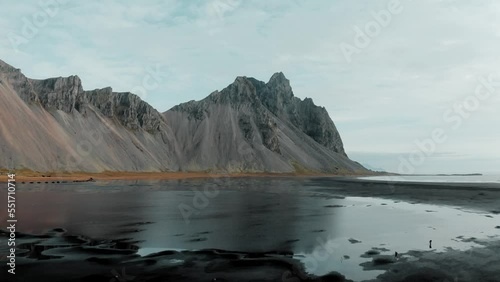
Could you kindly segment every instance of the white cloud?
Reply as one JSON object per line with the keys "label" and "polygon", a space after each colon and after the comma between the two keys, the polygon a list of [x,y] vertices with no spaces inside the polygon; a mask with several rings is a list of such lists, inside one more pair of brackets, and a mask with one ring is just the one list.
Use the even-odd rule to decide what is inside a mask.
{"label": "white cloud", "polygon": [[[117,91],[128,91],[140,84],[147,66],[163,65],[168,75],[157,90],[152,91],[145,99],[162,112],[183,101],[203,98],[214,90],[223,88],[239,75],[253,76],[266,82],[275,71],[283,71],[291,81],[297,97],[313,97],[316,104],[325,106],[341,131],[348,152],[366,152],[403,153],[411,150],[414,139],[427,137],[434,128],[448,125],[440,118],[445,110],[474,91],[478,77],[499,71],[496,60],[500,44],[500,17],[500,3],[493,2],[447,1],[415,1],[401,0],[404,9],[364,48],[347,63],[338,45],[343,42],[353,43],[355,34],[353,26],[363,27],[373,19],[372,13],[386,8],[389,0],[363,1],[245,1],[231,0],[197,1],[149,1],[141,2],[109,0],[105,1],[67,1],[39,32],[16,52],[8,39],[9,33],[22,34],[23,18],[29,18],[41,9],[37,1],[11,2],[0,11],[0,38],[0,58],[25,71],[28,76],[37,78],[78,74],[87,89],[111,86]],[[470,153],[500,159],[498,128],[500,119],[497,113],[500,100],[500,88],[498,94],[480,107],[458,132],[450,133],[449,141],[438,148],[438,152]],[[228,1],[223,12],[214,14],[213,1]],[[479,160],[474,165],[462,164],[464,169],[478,170]],[[393,162],[392,156],[386,154],[382,162]],[[492,163],[485,163],[483,169],[489,169]],[[428,172],[436,168],[430,165]]]}

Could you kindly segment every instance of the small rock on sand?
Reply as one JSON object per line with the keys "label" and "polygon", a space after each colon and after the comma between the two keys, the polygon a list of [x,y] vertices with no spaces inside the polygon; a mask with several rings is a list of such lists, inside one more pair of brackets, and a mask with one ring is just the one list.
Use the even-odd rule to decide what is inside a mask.
{"label": "small rock on sand", "polygon": [[351,238],[347,240],[352,244],[355,244],[360,243],[362,242],[353,238]]}
{"label": "small rock on sand", "polygon": [[345,206],[342,205],[326,205],[323,207],[330,208],[340,208]]}
{"label": "small rock on sand", "polygon": [[188,241],[191,242],[200,242],[205,241],[208,239],[206,238],[202,237],[204,238],[195,238]]}
{"label": "small rock on sand", "polygon": [[396,262],[396,260],[394,256],[384,255],[381,255],[374,257],[372,263],[375,265],[381,265],[390,264]]}
{"label": "small rock on sand", "polygon": [[360,256],[363,258],[374,258],[382,256],[383,257],[387,257],[381,255],[381,252],[386,252],[390,250],[383,248],[377,248],[375,247],[367,251],[363,254]]}
{"label": "small rock on sand", "polygon": [[373,250],[366,251],[365,254],[366,256],[370,256],[379,255],[380,253],[379,251],[372,249]]}

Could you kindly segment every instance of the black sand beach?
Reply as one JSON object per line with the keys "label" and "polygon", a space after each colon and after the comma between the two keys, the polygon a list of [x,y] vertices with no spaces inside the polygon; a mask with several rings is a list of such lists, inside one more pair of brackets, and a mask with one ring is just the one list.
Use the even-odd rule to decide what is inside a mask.
{"label": "black sand beach", "polygon": [[[37,223],[25,221],[16,234],[18,245],[15,276],[7,273],[6,257],[2,256],[1,281],[250,281],[462,281],[499,281],[500,265],[500,222],[495,222],[500,210],[500,185],[489,184],[399,183],[390,184],[364,180],[315,177],[269,178],[208,180],[184,180],[165,182],[141,182],[91,183],[68,185],[53,185],[49,187],[20,186],[19,196],[22,207],[40,215]],[[400,250],[396,258],[391,242],[381,241],[367,249],[359,270],[378,274],[369,279],[354,279],[344,273],[349,271],[341,266],[358,258],[344,251],[366,243],[364,238],[370,238],[371,234],[360,233],[345,241],[334,254],[327,252],[328,246],[324,246],[323,254],[342,257],[342,264],[329,265],[330,259],[321,263],[332,271],[328,274],[317,275],[310,273],[311,263],[304,263],[304,256],[293,251],[304,248],[318,237],[336,234],[335,228],[341,228],[343,224],[335,223],[330,227],[327,220],[341,216],[344,209],[348,215],[363,207],[376,214],[386,209],[410,206],[432,205],[429,216],[440,213],[443,205],[446,212],[456,210],[462,216],[468,215],[491,220],[491,225],[479,232],[483,238],[469,237],[457,233],[452,240],[458,244],[467,243],[474,247],[462,250],[450,248],[426,249],[427,238],[422,238],[422,248]],[[83,232],[75,232],[81,224],[106,229],[97,223],[75,223],[79,217],[68,216],[72,223],[67,226],[55,226],[66,219],[48,221],[44,217],[47,211],[42,211],[31,198],[36,199],[42,190],[47,197],[59,195],[71,205],[73,196],[82,202],[95,201],[98,196],[111,205],[109,199],[120,199],[121,195],[137,190],[147,196],[159,197],[167,190],[168,199],[173,191],[190,201],[194,194],[187,193],[190,187],[206,188],[207,182],[219,187],[220,194],[212,199],[207,207],[191,218],[193,223],[180,222],[178,227],[194,228],[203,224],[204,232],[178,234],[182,228],[171,227],[162,232],[154,227],[153,221],[139,221],[117,222],[121,228],[114,231],[123,233],[108,237],[105,233],[94,238],[82,233],[99,234],[100,230],[87,229]],[[238,219],[239,229],[247,227],[249,235],[264,236],[260,239],[269,243],[266,251],[247,251],[259,248],[254,239],[242,238],[234,248],[245,249],[244,244],[248,250],[222,249],[215,247],[230,245],[222,234],[232,231],[219,225],[211,229],[204,222],[225,216],[220,207],[228,194],[233,199],[240,194],[249,202],[259,201],[258,206],[234,203],[245,208]],[[157,252],[140,253],[145,243],[140,235],[149,231],[166,238],[173,244],[181,237],[186,248],[168,250],[168,246]],[[290,222],[296,221],[303,225],[281,225],[277,222],[264,220],[274,208],[281,214],[288,210]],[[127,197],[125,209],[135,213],[147,208],[138,210]],[[360,200],[378,198],[373,202],[377,207],[360,206]],[[8,233],[3,231],[0,235],[3,249]],[[251,221],[252,214],[259,214],[260,223]],[[359,223],[369,229],[370,223],[360,219]],[[294,233],[294,227],[310,233]],[[88,210],[86,215],[92,222],[92,211]],[[166,216],[178,217],[181,215],[165,212]],[[257,224],[264,224],[263,229],[254,230]],[[0,212],[0,217],[3,221],[7,215]],[[120,207],[116,206],[111,210],[120,212]],[[107,211],[103,209],[100,213],[104,218]],[[439,246],[440,241],[434,237],[435,245]],[[271,187],[278,187],[273,191],[264,191]],[[43,199],[37,200],[44,204],[50,203]],[[295,205],[297,201],[306,201],[301,205]],[[286,221],[284,217],[278,217],[278,221]],[[226,238],[242,236],[234,234]],[[240,188],[246,182],[248,187]],[[97,206],[87,206],[93,210]],[[247,216],[247,222],[241,222]],[[238,214],[239,210],[230,212]]]}

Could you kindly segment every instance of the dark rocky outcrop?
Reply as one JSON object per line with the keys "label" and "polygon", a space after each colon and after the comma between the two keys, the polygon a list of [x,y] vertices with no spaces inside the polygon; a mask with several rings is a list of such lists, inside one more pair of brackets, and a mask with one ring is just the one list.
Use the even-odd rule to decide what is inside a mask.
{"label": "dark rocky outcrop", "polygon": [[66,78],[54,78],[43,80],[29,80],[33,90],[34,97],[27,97],[26,101],[38,101],[45,109],[50,110],[56,109],[69,113],[73,111],[77,111],[84,114],[87,106],[92,106],[105,116],[110,118],[114,118],[127,128],[132,129],[137,129],[141,128],[148,131],[159,131],[163,117],[155,109],[145,102],[140,99],[137,95],[130,93],[119,93],[113,92],[111,87],[84,92],[80,78],[76,76],[71,76]]}
{"label": "dark rocky outcrop", "polygon": [[341,138],[334,124],[325,108],[316,106],[310,98],[306,98],[302,100],[294,96],[293,92],[288,79],[281,72],[273,75],[268,83],[256,82],[258,88],[257,95],[264,105],[276,116],[299,129],[320,144],[336,152],[346,156]]}
{"label": "dark rocky outcrop", "polygon": [[0,115],[2,122],[0,129],[0,168],[23,168],[41,171],[102,171],[106,170],[123,171],[198,171],[303,172],[307,171],[339,173],[343,172],[366,171],[361,165],[348,159],[339,134],[325,109],[314,105],[311,99],[302,100],[294,96],[289,82],[282,73],[275,74],[268,83],[245,77],[239,77],[230,85],[221,91],[215,91],[203,100],[181,104],[162,114],[132,93],[117,93],[108,88],[85,91],[78,76],[52,78],[40,80],[27,78],[17,69],[0,60]]}
{"label": "dark rocky outcrop", "polygon": [[215,91],[202,101],[192,101],[179,105],[164,113],[182,147],[183,155],[187,157],[187,165],[188,169],[211,170],[293,172],[291,171],[344,172],[364,171],[363,167],[347,158],[339,133],[325,109],[314,105],[311,99],[302,100],[294,96],[289,82],[282,73],[275,73],[267,84],[253,78],[239,77],[231,84],[221,91]]}
{"label": "dark rocky outcrop", "polygon": [[159,112],[134,94],[112,92],[111,88],[89,91],[84,91],[80,79],[76,76],[54,78],[39,80],[26,78],[20,71],[0,61],[0,115],[2,122],[0,129],[0,167],[7,168],[23,168],[40,171],[103,171],[107,170],[120,171],[178,171],[183,160],[178,154],[177,143],[170,129]]}
{"label": "dark rocky outcrop", "polygon": [[6,82],[10,82],[14,91],[27,103],[37,103],[47,110],[59,110],[71,114],[73,110],[84,114],[86,106],[92,106],[105,116],[110,118],[114,118],[127,128],[132,129],[137,129],[141,128],[150,131],[159,131],[163,118],[160,113],[147,103],[141,100],[137,95],[130,93],[119,93],[113,92],[111,87],[89,91],[84,91],[82,85],[81,79],[77,76],[52,78],[40,80],[26,78],[19,69],[16,69],[1,61],[0,62],[0,72],[6,80]]}
{"label": "dark rocky outcrop", "polygon": [[143,129],[150,132],[159,132],[163,119],[160,113],[147,103],[140,99],[137,95],[130,93],[118,93],[112,92],[112,89],[108,87],[103,89],[84,92],[84,99],[79,103],[92,105],[97,108],[106,116],[110,118],[116,117],[125,127],[132,129]]}

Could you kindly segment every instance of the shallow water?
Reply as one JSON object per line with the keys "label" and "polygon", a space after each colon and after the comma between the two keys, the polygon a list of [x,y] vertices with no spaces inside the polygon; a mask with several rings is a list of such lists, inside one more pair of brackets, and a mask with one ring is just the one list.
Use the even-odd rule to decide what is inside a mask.
{"label": "shallow water", "polygon": [[[55,186],[33,184],[20,189],[18,193],[18,231],[30,233],[43,233],[58,226],[64,228],[71,234],[82,235],[96,239],[112,239],[129,238],[140,243],[138,253],[142,255],[169,249],[183,250],[214,248],[232,251],[258,252],[281,251],[290,251],[303,262],[310,273],[325,274],[331,271],[338,271],[350,279],[359,280],[374,278],[381,271],[363,271],[360,263],[371,261],[371,257],[360,257],[375,246],[383,254],[405,253],[409,250],[429,250],[429,240],[433,241],[431,250],[442,251],[449,247],[464,250],[475,244],[461,240],[472,237],[481,238],[500,235],[500,230],[494,228],[500,221],[500,215],[488,215],[477,212],[468,212],[449,207],[409,203],[366,197],[341,197],[323,191],[333,187],[313,186],[306,179],[268,178],[244,179],[222,179],[151,182],[72,183]],[[0,213],[0,221],[7,220],[3,209]]]}
{"label": "shallow water", "polygon": [[409,182],[431,182],[454,183],[500,183],[500,175],[496,174],[487,174],[483,175],[415,175],[393,176],[381,176],[359,177],[359,179],[372,180],[382,181]]}

